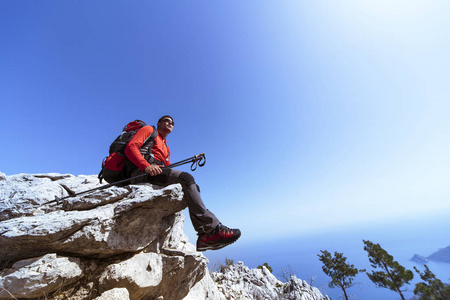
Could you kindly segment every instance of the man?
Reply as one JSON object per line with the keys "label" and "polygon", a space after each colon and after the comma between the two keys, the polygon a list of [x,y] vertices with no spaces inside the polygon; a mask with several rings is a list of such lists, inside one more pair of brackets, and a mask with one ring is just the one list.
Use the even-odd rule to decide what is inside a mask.
{"label": "man", "polygon": [[240,237],[241,233],[239,229],[230,229],[220,223],[216,216],[206,208],[200,196],[199,188],[195,182],[194,178],[189,173],[169,168],[162,170],[160,166],[166,166],[170,165],[170,150],[167,145],[166,136],[172,132],[174,125],[173,118],[167,115],[165,115],[158,120],[157,127],[158,134],[154,140],[148,155],[141,155],[141,149],[154,130],[153,126],[145,126],[138,130],[125,149],[125,154],[129,161],[127,163],[127,170],[128,176],[133,177],[146,173],[150,175],[131,180],[132,184],[146,182],[158,185],[167,185],[178,183],[182,184],[185,199],[189,210],[191,221],[198,235],[197,246],[197,251],[216,250],[224,247],[234,242]]}

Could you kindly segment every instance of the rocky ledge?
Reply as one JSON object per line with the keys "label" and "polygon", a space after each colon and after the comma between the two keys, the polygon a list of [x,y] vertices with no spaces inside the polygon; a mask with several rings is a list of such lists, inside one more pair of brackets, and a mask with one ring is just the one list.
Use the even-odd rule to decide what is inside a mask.
{"label": "rocky ledge", "polygon": [[180,184],[163,187],[148,184],[132,185],[122,188],[112,187],[56,201],[61,198],[100,186],[96,176],[61,174],[20,174],[8,176],[0,172],[0,299],[94,299],[98,300],[155,299],[159,300],[239,299],[326,299],[317,290],[294,278],[289,284],[281,283],[272,275],[263,270],[250,270],[241,264],[229,268],[226,273],[210,273],[207,267],[208,259],[191,245],[183,231],[184,218],[182,211],[186,206]]}

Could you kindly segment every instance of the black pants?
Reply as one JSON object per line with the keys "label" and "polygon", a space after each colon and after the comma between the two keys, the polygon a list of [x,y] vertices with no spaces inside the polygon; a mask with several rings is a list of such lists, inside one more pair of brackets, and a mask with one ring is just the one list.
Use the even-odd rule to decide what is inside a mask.
{"label": "black pants", "polygon": [[[206,208],[201,198],[199,189],[192,175],[186,172],[184,172],[174,169],[165,169],[162,173],[156,176],[152,176],[150,175],[138,178],[131,181],[132,184],[147,182],[152,184],[166,186],[171,184],[180,183],[182,186],[184,194],[184,198],[188,207],[191,221],[195,230],[196,230],[199,235],[210,232],[216,228],[220,223],[216,216]],[[145,173],[136,167],[131,173],[131,177],[134,177]]]}

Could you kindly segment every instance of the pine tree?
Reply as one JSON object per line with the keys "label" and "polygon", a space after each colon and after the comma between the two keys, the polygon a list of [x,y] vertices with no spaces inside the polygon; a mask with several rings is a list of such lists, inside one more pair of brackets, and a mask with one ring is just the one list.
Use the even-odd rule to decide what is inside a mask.
{"label": "pine tree", "polygon": [[445,300],[450,299],[450,286],[445,284],[440,280],[436,278],[435,274],[430,271],[427,265],[424,265],[425,269],[424,273],[421,273],[415,266],[414,269],[419,275],[424,282],[417,283],[414,290],[414,294],[418,296],[420,300]]}
{"label": "pine tree", "polygon": [[325,250],[321,250],[322,254],[318,255],[320,261],[325,265],[321,267],[325,274],[331,277],[332,281],[328,284],[330,288],[339,287],[342,289],[345,299],[348,300],[348,297],[346,289],[351,287],[354,285],[353,280],[356,275],[360,272],[364,272],[366,270],[359,270],[352,265],[346,263],[347,258],[343,256],[343,253],[334,252],[334,258],[329,252]]}
{"label": "pine tree", "polygon": [[371,281],[375,283],[377,286],[387,288],[398,293],[403,300],[405,299],[401,289],[403,286],[413,279],[414,275],[412,271],[406,269],[393,259],[393,256],[389,255],[379,244],[375,244],[369,241],[363,241],[365,245],[364,250],[368,252],[369,260],[373,268],[379,268],[383,271],[373,271],[367,274]]}

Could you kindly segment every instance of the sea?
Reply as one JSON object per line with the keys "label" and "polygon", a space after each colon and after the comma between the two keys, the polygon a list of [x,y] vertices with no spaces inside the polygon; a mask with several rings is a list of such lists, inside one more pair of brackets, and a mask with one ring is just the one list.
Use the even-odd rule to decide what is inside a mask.
{"label": "sea", "polygon": [[[308,233],[262,241],[252,242],[246,242],[244,231],[240,240],[234,244],[217,251],[207,251],[203,253],[209,260],[209,267],[214,270],[219,264],[224,264],[226,259],[236,262],[241,261],[250,268],[255,268],[266,263],[273,269],[273,274],[285,283],[286,275],[294,275],[319,289],[324,295],[328,295],[332,299],[343,299],[342,291],[338,288],[330,288],[328,284],[330,279],[322,270],[322,264],[317,257],[321,250],[326,250],[332,253],[336,251],[344,254],[348,263],[352,264],[359,269],[374,270],[371,266],[364,246],[363,239],[379,244],[402,265],[406,268],[414,272],[414,278],[404,289],[405,299],[414,299],[413,291],[416,283],[421,281],[420,276],[413,270],[414,266],[420,270],[424,270],[423,264],[412,261],[412,257],[417,254],[427,257],[441,248],[450,247],[450,220],[446,218],[432,218],[418,220],[402,221],[398,222],[392,221],[379,224],[365,225],[334,229],[315,233]],[[360,273],[354,278],[355,285],[347,290],[350,299],[377,300],[388,300],[401,299],[398,293],[384,288],[377,287],[371,282],[366,273]],[[440,262],[428,262],[427,266],[443,283],[450,283],[450,263]]]}

